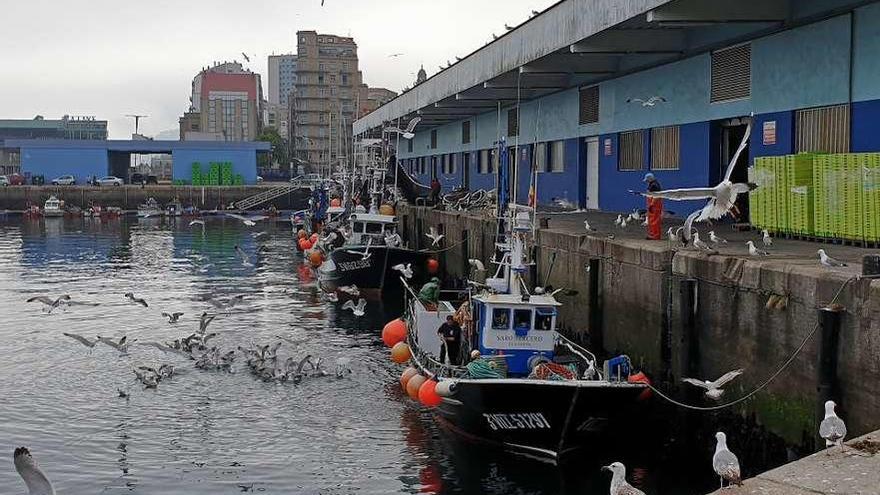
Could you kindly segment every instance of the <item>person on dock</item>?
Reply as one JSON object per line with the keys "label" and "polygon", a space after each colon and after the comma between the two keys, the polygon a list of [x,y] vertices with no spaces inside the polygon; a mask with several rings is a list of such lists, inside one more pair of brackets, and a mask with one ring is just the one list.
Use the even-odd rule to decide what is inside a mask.
{"label": "person on dock", "polygon": [[[663,203],[661,198],[654,198],[646,197],[647,207],[647,239],[652,240],[661,240],[662,215],[663,211]],[[650,172],[645,175],[643,180],[646,184],[646,188],[648,192],[654,192],[662,190],[661,185],[654,175]]]}
{"label": "person on dock", "polygon": [[418,295],[418,299],[423,302],[426,308],[427,309],[432,311],[436,309],[439,298],[439,287],[440,281],[438,277],[432,277],[429,282],[425,283],[422,287]]}
{"label": "person on dock", "polygon": [[459,365],[461,334],[461,328],[452,315],[448,315],[445,322],[438,328],[438,335],[441,340],[441,345],[439,361],[442,363],[446,362],[448,356],[448,363],[454,365]]}

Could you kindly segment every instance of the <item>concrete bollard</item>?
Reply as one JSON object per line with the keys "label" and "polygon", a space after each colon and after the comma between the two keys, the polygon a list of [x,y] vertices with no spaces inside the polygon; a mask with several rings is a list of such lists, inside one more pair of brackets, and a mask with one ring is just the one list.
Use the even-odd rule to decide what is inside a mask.
{"label": "concrete bollard", "polygon": [[880,276],[880,255],[873,254],[863,255],[862,266],[862,276]]}
{"label": "concrete bollard", "polygon": [[841,318],[841,311],[829,308],[822,308],[817,311],[821,333],[818,352],[816,422],[817,426],[824,418],[824,405],[827,400],[841,401],[837,376],[839,337]]}

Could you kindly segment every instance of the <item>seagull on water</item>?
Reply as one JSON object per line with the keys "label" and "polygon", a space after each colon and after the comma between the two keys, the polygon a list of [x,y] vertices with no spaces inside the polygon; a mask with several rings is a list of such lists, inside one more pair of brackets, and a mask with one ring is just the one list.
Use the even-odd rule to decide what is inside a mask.
{"label": "seagull on water", "polygon": [[225,213],[226,216],[242,221],[243,224],[247,226],[255,226],[256,222],[264,220],[269,217],[262,215],[256,215],[248,217],[236,214],[230,213]]}
{"label": "seagull on water", "polygon": [[652,96],[646,100],[641,98],[629,98],[625,101],[628,103],[637,103],[644,107],[654,107],[657,103],[666,102],[668,101],[660,96]]}
{"label": "seagull on water", "polygon": [[715,231],[710,231],[709,234],[709,239],[712,243],[717,244],[727,244],[727,240],[724,239],[718,236],[713,232]]}
{"label": "seagull on water", "polygon": [[769,233],[766,229],[762,229],[762,240],[764,247],[768,247],[772,246],[773,242],[773,240]]}
{"label": "seagull on water", "polygon": [[168,323],[171,324],[177,323],[179,320],[180,316],[184,315],[184,313],[182,312],[175,312],[170,314],[165,312],[162,312],[162,316],[168,318]]}
{"label": "seagull on water", "polygon": [[71,338],[79,342],[89,348],[94,348],[98,341],[97,339],[91,340],[87,338],[77,334],[69,333],[64,332],[63,335]]}
{"label": "seagull on water", "polygon": [[401,263],[393,266],[392,269],[398,271],[407,279],[411,279],[413,275],[412,264],[407,262],[405,265]]}
{"label": "seagull on water", "polygon": [[52,484],[37,464],[29,451],[26,447],[19,447],[14,450],[13,456],[15,468],[27,486],[29,495],[55,495],[56,493]]}
{"label": "seagull on water", "polygon": [[831,257],[827,255],[824,249],[819,249],[817,252],[819,256],[820,262],[823,266],[830,267],[844,267],[849,266],[844,262],[842,262]]}
{"label": "seagull on water", "polygon": [[365,299],[359,298],[356,305],[353,300],[349,300],[344,303],[342,309],[346,310],[351,310],[354,315],[359,317],[364,316],[367,303]]}
{"label": "seagull on water", "polygon": [[645,495],[644,492],[634,487],[627,482],[625,477],[626,473],[626,467],[620,462],[615,462],[607,466],[602,466],[602,470],[612,472],[612,478],[610,486],[610,495]]}
{"label": "seagull on water", "polygon": [[235,244],[234,249],[236,253],[241,260],[244,266],[253,266],[253,265],[248,254],[242,249],[237,245]]}
{"label": "seagull on water", "polygon": [[701,210],[696,220],[701,221],[719,219],[726,215],[734,206],[737,196],[748,192],[753,188],[748,184],[731,182],[731,176],[739,158],[747,144],[750,135],[751,123],[749,123],[740,144],[728,165],[722,181],[714,187],[688,188],[644,192],[640,194],[646,197],[666,199],[677,201],[687,200],[708,199],[707,203]]}
{"label": "seagull on water", "polygon": [[444,236],[443,234],[439,234],[434,226],[429,227],[429,232],[425,234],[432,242],[432,246],[437,246]]}
{"label": "seagull on water", "polygon": [[69,301],[72,298],[68,295],[64,295],[60,296],[55,299],[52,299],[47,296],[42,295],[32,297],[26,300],[27,303],[34,302],[40,302],[44,304],[47,308],[47,312],[50,313],[59,306]]}
{"label": "seagull on water", "polygon": [[734,453],[729,450],[726,443],[726,435],[722,432],[716,432],[716,447],[712,462],[715,473],[719,475],[720,479],[721,488],[724,489],[724,480],[728,481],[728,487],[731,484],[742,485],[739,461]]}
{"label": "seagull on water", "polygon": [[841,446],[847,433],[847,429],[845,424],[842,419],[837,416],[835,411],[836,403],[831,400],[825,401],[825,414],[824,418],[820,424],[819,431],[820,436],[826,441],[826,447],[835,446]]}
{"label": "seagull on water", "polygon": [[768,256],[769,254],[767,251],[761,250],[755,246],[753,241],[750,240],[746,242],[748,247],[750,256]]}
{"label": "seagull on water", "polygon": [[244,297],[244,294],[240,294],[230,298],[229,302],[225,302],[212,298],[207,301],[216,308],[222,310],[228,310],[234,307],[238,303],[242,301]]}
{"label": "seagull on water", "polygon": [[193,359],[192,355],[189,353],[160,343],[158,342],[152,341],[150,342],[136,342],[135,345],[143,346],[154,347],[166,353],[174,353],[188,358]]}
{"label": "seagull on water", "polygon": [[211,315],[206,312],[203,312],[200,318],[200,325],[198,333],[205,334],[207,327],[212,320],[216,318],[216,315]]}
{"label": "seagull on water", "polygon": [[136,298],[133,293],[129,292],[124,295],[125,298],[129,299],[130,302],[134,304],[139,304],[143,306],[144,307],[148,307],[148,303],[142,298]]}
{"label": "seagull on water", "polygon": [[702,380],[691,378],[683,378],[683,382],[705,389],[705,396],[711,399],[716,400],[720,399],[724,392],[722,387],[743,373],[744,369],[738,369],[726,373],[722,376],[714,381]]}

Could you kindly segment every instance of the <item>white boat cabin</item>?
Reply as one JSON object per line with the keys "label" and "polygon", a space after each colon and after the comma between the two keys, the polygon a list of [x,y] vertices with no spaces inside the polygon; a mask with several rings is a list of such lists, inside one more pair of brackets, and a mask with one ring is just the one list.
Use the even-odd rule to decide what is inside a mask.
{"label": "white boat cabin", "polygon": [[396,234],[397,217],[393,215],[386,215],[370,213],[353,213],[349,218],[349,227],[351,230],[348,242],[354,245],[366,245],[370,239],[372,245],[385,245],[385,237]]}

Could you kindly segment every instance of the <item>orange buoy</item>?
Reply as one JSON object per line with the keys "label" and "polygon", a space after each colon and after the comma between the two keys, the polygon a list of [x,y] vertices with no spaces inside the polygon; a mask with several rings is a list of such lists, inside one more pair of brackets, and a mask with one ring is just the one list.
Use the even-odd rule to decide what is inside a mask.
{"label": "orange buoy", "polygon": [[405,340],[407,332],[407,328],[406,324],[403,320],[398,318],[387,323],[382,330],[382,339],[386,346],[390,347],[394,347],[396,344]]}
{"label": "orange buoy", "polygon": [[341,205],[341,200],[338,198],[333,198],[332,200],[331,198],[330,205],[332,207],[340,207]]}
{"label": "orange buoy", "polygon": [[312,248],[312,244],[308,239],[304,238],[301,238],[299,242],[299,246],[302,251],[305,251]]}
{"label": "orange buoy", "polygon": [[430,274],[436,274],[439,270],[440,266],[438,260],[432,258],[427,260],[427,269]]}
{"label": "orange buoy", "polygon": [[306,234],[305,230],[301,229],[300,229],[297,234],[298,238],[303,239],[301,238],[305,238],[307,234]]}
{"label": "orange buoy", "polygon": [[321,253],[317,250],[313,250],[309,255],[309,260],[314,268],[320,267],[323,262],[323,257]]}
{"label": "orange buoy", "polygon": [[420,387],[418,393],[418,400],[424,405],[428,407],[435,407],[441,403],[442,403],[442,399],[436,392],[437,381],[430,379],[424,382]]}
{"label": "orange buoy", "polygon": [[391,350],[391,359],[396,363],[401,364],[407,362],[411,357],[411,350],[409,346],[404,342],[399,342],[393,346]]}
{"label": "orange buoy", "polygon": [[[640,372],[631,375],[626,379],[630,383],[643,383],[650,386],[652,382],[644,372],[640,371]],[[638,397],[639,400],[645,400],[649,399],[652,395],[652,391],[650,388],[646,388]]]}
{"label": "orange buoy", "polygon": [[418,374],[418,369],[411,367],[407,367],[401,375],[400,379],[400,383],[403,390],[406,391],[406,387],[409,380],[414,376]]}
{"label": "orange buoy", "polygon": [[410,379],[407,383],[406,390],[408,395],[414,400],[418,400],[419,392],[420,389],[427,379],[424,375],[417,374]]}

